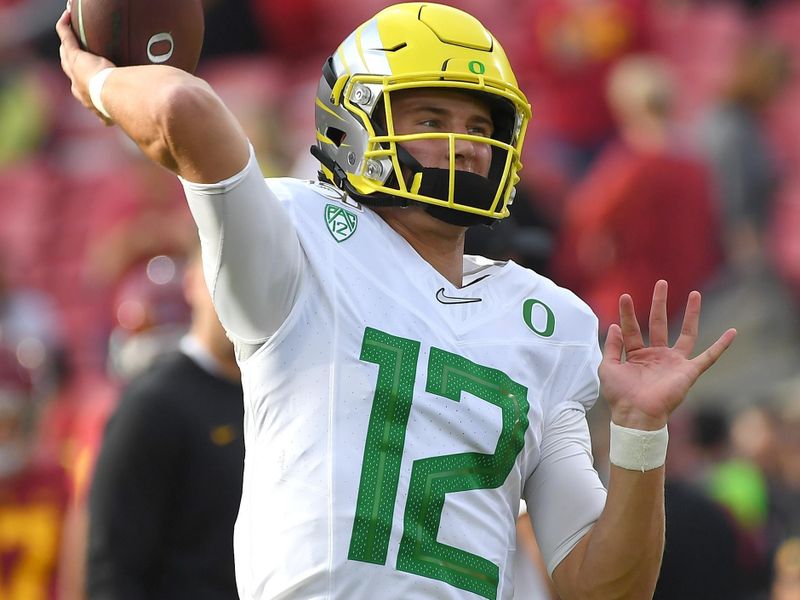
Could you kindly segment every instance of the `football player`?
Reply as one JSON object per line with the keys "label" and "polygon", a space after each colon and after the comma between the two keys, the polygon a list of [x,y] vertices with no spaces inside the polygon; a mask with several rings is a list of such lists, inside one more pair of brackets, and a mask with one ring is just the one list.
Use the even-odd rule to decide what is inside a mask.
{"label": "football player", "polygon": [[[530,109],[500,44],[474,17],[452,7],[429,3],[391,5],[357,28],[323,66],[316,102],[317,143],[312,151],[322,165],[320,182],[263,178],[243,130],[207,84],[193,76],[162,65],[116,68],[108,61],[80,50],[65,14],[59,23],[62,65],[80,102],[123,129],[151,158],[180,175],[202,239],[205,272],[218,313],[235,346],[244,382],[246,459],[242,501],[235,534],[237,577],[241,598],[444,599],[511,598],[516,519],[520,498],[525,498],[546,564],[561,597],[649,598],[657,578],[664,537],[663,490],[668,418],[700,374],[717,360],[736,335],[731,329],[701,355],[690,359],[698,327],[700,296],[692,292],[678,343],[669,347],[665,309],[668,284],[656,283],[650,311],[649,346],[644,343],[630,296],[620,298],[620,324],[610,326],[601,364],[596,317],[576,296],[517,264],[463,255],[465,229],[507,217],[512,202]],[[612,464],[608,495],[593,468],[585,414],[601,387],[612,411]]]}

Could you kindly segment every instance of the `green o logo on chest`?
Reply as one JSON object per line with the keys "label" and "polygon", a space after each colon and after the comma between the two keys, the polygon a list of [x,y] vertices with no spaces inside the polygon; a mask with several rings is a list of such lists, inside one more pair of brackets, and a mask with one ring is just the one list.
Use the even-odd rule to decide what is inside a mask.
{"label": "green o logo on chest", "polygon": [[555,331],[556,321],[555,315],[548,305],[537,299],[527,299],[523,305],[523,318],[526,324],[533,332],[542,337],[551,337]]}

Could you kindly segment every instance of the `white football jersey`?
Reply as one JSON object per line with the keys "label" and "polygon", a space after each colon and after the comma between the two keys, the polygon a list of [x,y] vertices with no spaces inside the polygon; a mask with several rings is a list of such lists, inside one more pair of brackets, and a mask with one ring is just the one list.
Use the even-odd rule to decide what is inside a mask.
{"label": "white football jersey", "polygon": [[[302,251],[298,281],[287,316],[264,344],[240,359],[245,395],[246,459],[242,500],[235,533],[236,567],[241,599],[512,599],[516,520],[521,496],[534,506],[533,491],[549,484],[535,479],[544,451],[561,461],[561,448],[591,471],[588,430],[579,424],[577,445],[560,438],[559,423],[581,421],[598,395],[597,320],[584,303],[549,280],[511,262],[501,263],[466,256],[464,286],[456,289],[374,212],[346,199],[331,186],[289,179],[269,180],[262,201],[288,216]],[[588,486],[581,483],[564,505],[586,504],[589,516],[560,511],[558,498],[539,512],[558,525],[553,542],[543,530],[552,569],[575,544],[601,511],[605,493],[595,475]],[[202,202],[225,202],[224,214],[237,209],[236,186],[227,185],[221,199],[197,193],[203,186],[185,185],[196,219]],[[236,235],[198,217],[202,239]],[[236,261],[226,261],[223,245],[215,269],[237,269]],[[212,286],[237,279],[211,273]],[[259,272],[250,272],[247,287],[260,287]],[[224,324],[233,320],[221,303],[215,295]]]}

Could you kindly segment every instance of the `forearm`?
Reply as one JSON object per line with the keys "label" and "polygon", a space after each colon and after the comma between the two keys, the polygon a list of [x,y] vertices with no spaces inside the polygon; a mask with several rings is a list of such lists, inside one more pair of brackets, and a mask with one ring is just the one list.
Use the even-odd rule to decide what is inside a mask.
{"label": "forearm", "polygon": [[623,410],[612,414],[612,421],[623,420],[626,426],[611,423],[610,454],[611,471],[605,505],[594,525],[563,562],[563,572],[555,571],[554,578],[565,599],[600,598],[605,599],[621,598],[632,600],[652,598],[660,567],[664,541],[664,465],[667,441],[666,427],[648,431],[629,427],[647,421],[652,425],[652,421],[631,411]]}
{"label": "forearm", "polygon": [[652,598],[660,567],[664,541],[664,467],[643,472],[623,469],[612,465],[605,508],[593,528],[557,568],[553,575],[560,594],[565,600],[590,598],[638,600]]}

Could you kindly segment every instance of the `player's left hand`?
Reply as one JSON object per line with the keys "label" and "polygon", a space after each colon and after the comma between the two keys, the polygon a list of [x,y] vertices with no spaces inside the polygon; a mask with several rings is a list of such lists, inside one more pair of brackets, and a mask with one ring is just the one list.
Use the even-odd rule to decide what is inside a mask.
{"label": "player's left hand", "polygon": [[734,340],[737,330],[729,329],[720,336],[717,341],[695,358],[691,358],[698,334],[701,300],[699,292],[694,291],[689,294],[680,336],[673,347],[668,346],[667,297],[667,281],[660,280],[656,283],[653,294],[649,320],[649,346],[646,346],[636,317],[632,298],[625,293],[619,300],[620,324],[609,327],[599,371],[602,394],[610,405],[612,421],[621,426],[644,430],[655,430],[665,426],[670,415],[682,402],[691,387],[703,372],[713,365]]}

